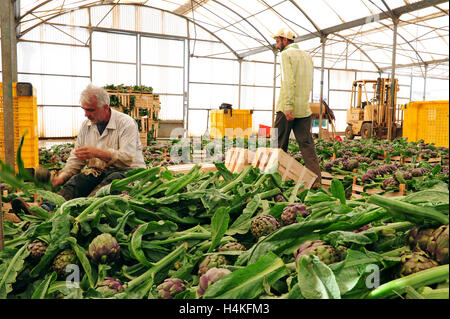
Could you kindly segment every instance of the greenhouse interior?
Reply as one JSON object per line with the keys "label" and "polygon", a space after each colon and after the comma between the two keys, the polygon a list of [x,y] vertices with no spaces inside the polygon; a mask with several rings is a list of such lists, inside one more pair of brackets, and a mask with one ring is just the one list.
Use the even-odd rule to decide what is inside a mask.
{"label": "greenhouse interior", "polygon": [[[434,0],[0,0],[0,156],[0,299],[172,299],[179,302],[214,299],[276,301],[291,299],[449,299],[449,1]],[[264,314],[264,308],[255,303],[248,313]],[[189,308],[175,308],[170,311],[189,313]]]}

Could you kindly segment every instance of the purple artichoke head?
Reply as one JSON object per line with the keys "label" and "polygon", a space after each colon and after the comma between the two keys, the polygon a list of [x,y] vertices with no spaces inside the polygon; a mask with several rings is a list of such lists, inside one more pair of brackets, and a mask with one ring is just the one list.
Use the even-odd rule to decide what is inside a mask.
{"label": "purple artichoke head", "polygon": [[29,251],[33,259],[39,259],[44,255],[47,248],[48,247],[47,244],[40,240],[37,239],[33,241],[33,242],[29,244],[27,248]]}
{"label": "purple artichoke head", "polygon": [[309,215],[309,213],[307,210],[305,205],[298,203],[288,204],[284,209],[281,215],[281,219],[284,225],[289,225],[297,222],[297,218],[298,214],[303,218]]}
{"label": "purple artichoke head", "polygon": [[163,299],[172,299],[178,294],[182,292],[186,289],[184,284],[182,280],[178,278],[166,278],[163,283],[157,286],[158,296],[158,298]]}
{"label": "purple artichoke head", "polygon": [[382,186],[383,189],[388,189],[386,188],[398,186],[398,183],[395,178],[388,178],[384,180]]}
{"label": "purple artichoke head", "polygon": [[122,285],[120,280],[110,277],[105,277],[103,281],[99,282],[96,287],[96,291],[100,292],[103,296],[108,297],[120,292],[124,291],[124,287]]}
{"label": "purple artichoke head", "polygon": [[231,271],[227,269],[214,267],[210,269],[204,274],[200,277],[199,282],[197,293],[199,296],[203,296],[205,292],[210,286],[218,281],[227,275],[231,273]]}
{"label": "purple artichoke head", "polygon": [[110,233],[104,233],[99,235],[93,239],[89,246],[88,253],[89,257],[95,262],[105,264],[103,263],[108,263],[114,261],[120,254],[120,247],[117,241]]}

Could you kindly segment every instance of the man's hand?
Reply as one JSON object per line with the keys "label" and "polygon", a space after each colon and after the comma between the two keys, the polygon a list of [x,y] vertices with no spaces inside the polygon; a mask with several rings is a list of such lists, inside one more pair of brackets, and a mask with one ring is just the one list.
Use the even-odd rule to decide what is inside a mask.
{"label": "man's hand", "polygon": [[98,158],[106,162],[110,161],[112,157],[111,153],[107,150],[102,149],[93,147],[86,146],[82,146],[75,149],[74,154],[78,159],[82,160],[86,160],[94,158]]}
{"label": "man's hand", "polygon": [[52,186],[55,187],[60,185],[64,183],[64,179],[62,177],[56,176],[52,179]]}
{"label": "man's hand", "polygon": [[285,116],[288,122],[289,121],[293,121],[295,119],[292,114],[292,110],[289,110],[285,112]]}
{"label": "man's hand", "polygon": [[75,148],[74,154],[78,159],[83,160],[92,159],[90,158],[98,157],[97,154],[98,153],[96,148],[93,147],[83,146],[76,149]]}

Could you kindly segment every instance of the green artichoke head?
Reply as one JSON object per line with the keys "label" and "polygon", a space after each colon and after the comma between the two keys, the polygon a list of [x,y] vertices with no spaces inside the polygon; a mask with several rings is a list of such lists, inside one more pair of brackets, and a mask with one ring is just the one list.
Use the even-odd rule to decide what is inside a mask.
{"label": "green artichoke head", "polygon": [[227,260],[226,260],[225,256],[217,254],[215,255],[209,255],[207,256],[200,262],[199,267],[198,273],[200,276],[206,273],[209,269],[214,268],[220,268],[220,267],[228,264]]}
{"label": "green artichoke head", "polygon": [[245,251],[246,249],[246,247],[236,241],[231,241],[219,247],[218,251],[220,252],[229,251]]}
{"label": "green artichoke head", "polygon": [[53,261],[52,265],[52,269],[59,275],[62,276],[67,273],[66,272],[66,267],[72,264],[77,264],[77,259],[76,255],[74,251],[69,249],[66,249],[57,255]]}
{"label": "green artichoke head", "polygon": [[420,250],[414,251],[406,251],[401,257],[402,263],[400,271],[400,277],[406,276],[431,268],[438,266],[438,264],[435,260],[431,259],[429,255],[425,252]]}
{"label": "green artichoke head", "polygon": [[328,265],[336,262],[340,261],[342,256],[347,252],[344,250],[339,250],[339,251],[330,245],[327,245],[324,241],[318,240],[310,240],[303,243],[294,254],[297,263],[301,255],[314,255],[318,257],[320,261]]}
{"label": "green artichoke head", "polygon": [[184,284],[182,280],[178,278],[166,278],[163,283],[157,286],[158,296],[158,298],[163,299],[172,299],[178,294],[182,292],[186,289]]}
{"label": "green artichoke head", "polygon": [[409,233],[408,238],[407,236],[408,243],[411,249],[413,250],[418,249],[423,250],[427,250],[428,243],[432,240],[432,237],[434,229],[430,228],[424,228],[414,227]]}
{"label": "green artichoke head", "polygon": [[99,235],[93,239],[89,246],[88,253],[89,257],[96,263],[102,263],[102,264],[111,262],[115,260],[120,254],[120,247],[116,239],[112,235],[108,233],[104,233]]}
{"label": "green artichoke head", "polygon": [[251,232],[254,237],[258,239],[263,236],[266,236],[280,228],[280,225],[277,219],[274,217],[270,215],[262,215],[257,217],[252,221],[251,226]]}

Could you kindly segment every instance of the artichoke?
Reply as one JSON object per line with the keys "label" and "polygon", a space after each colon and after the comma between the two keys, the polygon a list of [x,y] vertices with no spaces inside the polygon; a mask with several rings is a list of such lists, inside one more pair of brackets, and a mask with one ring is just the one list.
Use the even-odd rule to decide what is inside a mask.
{"label": "artichoke", "polygon": [[393,178],[388,178],[384,180],[382,186],[383,189],[388,189],[386,188],[398,186],[398,182]]}
{"label": "artichoke", "polygon": [[422,229],[418,227],[415,227],[410,231],[408,236],[407,239],[409,245],[412,250],[420,249],[421,250],[427,250],[428,243],[432,240],[433,229],[429,228]]}
{"label": "artichoke", "polygon": [[280,226],[278,220],[274,217],[270,215],[262,215],[258,217],[257,217],[252,221],[251,226],[251,233],[257,238],[268,235],[279,228]]}
{"label": "artichoke", "polygon": [[204,274],[200,277],[198,286],[197,293],[200,296],[204,295],[205,292],[208,288],[210,286],[221,279],[227,275],[231,273],[231,271],[227,269],[221,268],[215,268],[215,267],[210,269]]}
{"label": "artichoke", "polygon": [[33,259],[39,259],[44,255],[47,248],[48,247],[47,244],[40,240],[37,239],[33,241],[33,242],[29,244],[27,248],[31,255]]}
{"label": "artichoke", "polygon": [[119,292],[124,291],[124,287],[122,285],[120,280],[110,277],[105,277],[103,281],[99,282],[96,287],[96,291],[100,292],[103,296],[108,297],[113,295]]}
{"label": "artichoke", "polygon": [[349,160],[342,163],[343,165],[343,169],[348,171],[352,171],[357,168],[359,167],[358,159],[354,158],[349,159]]}
{"label": "artichoke", "polygon": [[198,273],[200,276],[206,273],[209,269],[214,268],[219,268],[220,266],[227,265],[228,263],[224,255],[209,255],[206,257],[200,262],[199,267]]}
{"label": "artichoke", "polygon": [[65,274],[66,272],[66,267],[71,264],[75,264],[77,263],[77,259],[76,255],[74,251],[69,249],[66,249],[56,256],[52,264],[52,268],[57,274],[61,276]]}
{"label": "artichoke", "polygon": [[158,298],[163,299],[172,299],[178,294],[184,291],[185,290],[185,286],[182,280],[178,278],[166,278],[163,283],[157,286],[158,296]]}
{"label": "artichoke", "polygon": [[401,277],[410,275],[417,272],[438,266],[438,263],[430,258],[428,254],[421,250],[417,250],[412,252],[408,251],[401,256],[402,264],[400,271],[400,275]]}
{"label": "artichoke", "polygon": [[106,263],[110,262],[114,260],[119,256],[120,252],[120,247],[117,242],[117,241],[112,235],[108,233],[104,233],[99,235],[93,239],[89,246],[88,253],[89,257],[94,261],[98,263]]}
{"label": "artichoke", "polygon": [[218,251],[220,252],[229,251],[245,251],[246,249],[246,247],[239,243],[235,241],[231,241],[219,247]]}
{"label": "artichoke", "polygon": [[284,209],[281,215],[281,219],[284,225],[289,225],[297,222],[297,214],[299,214],[303,217],[309,216],[309,212],[306,210],[306,206],[299,203],[288,204]]}
{"label": "artichoke", "polygon": [[427,250],[436,260],[441,265],[449,263],[449,225],[442,225],[433,232],[430,240],[427,244]]}
{"label": "artichoke", "polygon": [[322,262],[328,265],[336,262],[340,261],[340,257],[342,256],[342,251],[338,251],[333,247],[331,245],[327,245],[323,240],[317,240],[313,241],[309,240],[304,242],[294,254],[297,263],[300,256],[303,255],[309,255],[311,254],[317,256],[320,260]]}

